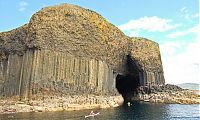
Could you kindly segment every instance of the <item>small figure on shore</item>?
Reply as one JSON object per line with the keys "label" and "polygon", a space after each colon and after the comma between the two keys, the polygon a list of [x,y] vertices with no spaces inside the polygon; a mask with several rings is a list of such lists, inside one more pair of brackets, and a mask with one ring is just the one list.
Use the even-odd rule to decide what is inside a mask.
{"label": "small figure on shore", "polygon": [[129,102],[127,104],[129,108],[131,105],[131,103]]}
{"label": "small figure on shore", "polygon": [[90,113],[90,115],[94,115],[95,114],[92,110]]}

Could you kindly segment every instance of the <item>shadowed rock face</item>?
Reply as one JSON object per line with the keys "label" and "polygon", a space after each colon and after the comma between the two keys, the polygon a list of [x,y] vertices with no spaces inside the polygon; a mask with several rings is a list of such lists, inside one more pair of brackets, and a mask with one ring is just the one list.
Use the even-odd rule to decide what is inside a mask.
{"label": "shadowed rock face", "polygon": [[114,95],[121,93],[124,97],[129,96],[136,90],[138,86],[151,86],[164,84],[164,80],[163,71],[158,44],[152,41],[142,38],[130,38],[126,36],[116,27],[108,22],[100,15],[92,11],[77,6],[66,4],[55,6],[47,7],[39,11],[33,15],[28,24],[11,31],[0,33],[0,96],[18,96],[21,98],[27,98],[29,99],[46,94],[52,95],[56,93],[65,94],[81,94]]}

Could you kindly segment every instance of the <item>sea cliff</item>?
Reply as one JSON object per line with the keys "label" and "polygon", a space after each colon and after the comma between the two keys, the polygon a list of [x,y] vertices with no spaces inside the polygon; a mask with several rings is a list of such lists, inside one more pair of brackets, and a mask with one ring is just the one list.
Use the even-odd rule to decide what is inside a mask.
{"label": "sea cliff", "polygon": [[[127,36],[116,27],[96,12],[74,5],[66,4],[61,5],[46,7],[37,12],[33,15],[28,23],[20,27],[10,31],[0,33],[0,83],[1,111],[7,111],[6,107],[17,106],[26,106],[28,111],[38,111],[34,108],[41,108],[41,111],[48,110],[56,110],[58,109],[73,110],[69,107],[75,105],[74,110],[80,109],[91,108],[95,106],[100,108],[120,105],[123,101],[128,102],[136,95],[138,88],[148,86],[161,86],[165,84],[164,74],[162,64],[160,53],[159,46],[156,42],[143,38],[139,38],[135,37],[131,38]],[[55,105],[47,104],[52,100]],[[58,101],[63,101],[61,107]],[[50,109],[49,106],[53,106],[54,109]],[[14,111],[18,111],[18,108],[14,108]]]}
{"label": "sea cliff", "polygon": [[[62,5],[53,6],[44,8],[33,15],[28,23],[16,29],[6,32],[0,33],[0,50],[1,56],[0,65],[0,95],[4,97],[10,97],[14,96],[20,100],[30,100],[36,97],[40,97],[46,94],[53,94],[58,93],[62,95],[68,94],[73,95],[79,95],[83,93],[87,94],[104,95],[117,95],[121,94],[125,99],[132,95],[132,93],[138,86],[155,85],[164,85],[164,78],[162,65],[159,48],[158,44],[150,40],[143,38],[131,38],[126,36],[116,27],[107,21],[100,15],[96,12],[73,5],[67,4],[60,4]],[[125,88],[119,83],[123,83],[127,87]],[[131,87],[129,83],[133,85]]]}

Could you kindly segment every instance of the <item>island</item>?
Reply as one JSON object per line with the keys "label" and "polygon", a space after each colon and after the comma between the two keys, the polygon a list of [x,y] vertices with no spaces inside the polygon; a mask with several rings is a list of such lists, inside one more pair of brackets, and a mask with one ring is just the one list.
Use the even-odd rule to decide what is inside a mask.
{"label": "island", "polygon": [[[184,90],[174,85],[165,85],[164,75],[159,47],[158,43],[148,39],[139,37],[128,37],[116,27],[96,12],[75,5],[67,4],[46,7],[37,12],[33,15],[28,23],[20,27],[10,31],[0,33],[0,113],[41,111],[76,110],[98,108],[103,108],[116,107],[124,103],[131,102],[135,100],[142,101],[168,103],[200,103],[199,96],[187,90]],[[171,94],[175,95],[172,98]],[[181,98],[187,98],[186,100]]]}

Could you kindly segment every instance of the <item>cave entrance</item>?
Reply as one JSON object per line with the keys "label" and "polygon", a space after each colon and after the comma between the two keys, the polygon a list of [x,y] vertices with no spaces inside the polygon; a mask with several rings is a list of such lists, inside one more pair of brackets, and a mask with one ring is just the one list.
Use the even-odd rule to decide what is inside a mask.
{"label": "cave entrance", "polygon": [[132,102],[134,99],[134,97],[137,93],[137,89],[140,85],[139,76],[139,70],[135,62],[134,63],[134,59],[133,61],[129,55],[128,54],[127,59],[126,67],[127,73],[125,74],[118,74],[116,77],[116,87],[118,91],[122,96],[124,99],[124,104],[126,104],[128,102]]}
{"label": "cave entrance", "polygon": [[117,75],[116,80],[116,87],[118,91],[122,96],[124,99],[124,101],[125,103],[133,101],[134,94],[135,96],[137,93],[137,91],[136,91],[139,85],[139,80],[135,78],[136,77],[129,74],[125,75]]}

